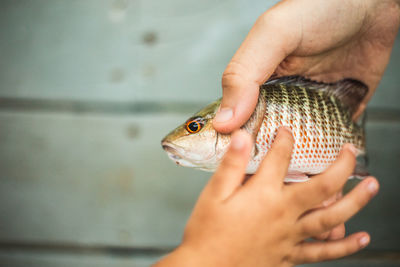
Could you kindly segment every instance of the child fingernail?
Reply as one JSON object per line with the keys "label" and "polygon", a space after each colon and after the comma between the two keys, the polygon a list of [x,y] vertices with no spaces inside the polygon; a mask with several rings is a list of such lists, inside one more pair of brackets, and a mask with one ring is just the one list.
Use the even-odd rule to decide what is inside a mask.
{"label": "child fingernail", "polygon": [[364,236],[360,238],[359,241],[360,246],[363,247],[367,246],[370,240],[368,236]]}

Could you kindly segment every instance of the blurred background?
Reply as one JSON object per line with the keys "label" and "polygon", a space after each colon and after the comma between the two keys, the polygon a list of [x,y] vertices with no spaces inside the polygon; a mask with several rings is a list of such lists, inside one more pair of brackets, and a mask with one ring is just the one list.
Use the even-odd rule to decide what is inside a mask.
{"label": "blurred background", "polygon": [[[161,149],[160,139],[205,104],[221,96],[220,77],[226,65],[258,16],[277,1],[261,0],[100,0],[73,1],[47,0],[2,0],[0,4],[0,266],[148,266],[179,243],[185,223],[198,195],[211,174],[176,166]],[[363,252],[342,260],[317,266],[400,266],[400,143],[400,38],[397,39],[387,71],[368,109],[367,131],[370,171],[380,179],[381,192],[365,209],[348,223],[348,232],[367,230],[372,234],[372,244]]]}

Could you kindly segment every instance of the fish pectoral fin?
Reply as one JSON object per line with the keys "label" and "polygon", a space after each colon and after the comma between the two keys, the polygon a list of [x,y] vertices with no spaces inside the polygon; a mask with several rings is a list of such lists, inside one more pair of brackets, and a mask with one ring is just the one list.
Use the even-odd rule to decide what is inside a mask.
{"label": "fish pectoral fin", "polygon": [[297,172],[288,172],[284,180],[284,182],[302,182],[306,181],[310,179],[309,176],[303,173]]}

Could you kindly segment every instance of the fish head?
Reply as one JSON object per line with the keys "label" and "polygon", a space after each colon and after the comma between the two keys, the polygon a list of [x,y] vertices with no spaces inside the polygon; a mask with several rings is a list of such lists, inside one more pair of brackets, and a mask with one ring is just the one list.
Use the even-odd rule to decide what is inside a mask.
{"label": "fish head", "polygon": [[177,164],[182,166],[195,168],[208,171],[214,171],[223,155],[229,143],[230,135],[223,135],[218,133],[213,127],[212,122],[220,104],[220,100],[217,100],[204,108],[191,117],[184,123],[169,133],[161,142],[162,147],[167,153],[170,159],[174,161]]}
{"label": "fish head", "polygon": [[[172,131],[162,140],[161,144],[163,148],[167,153],[170,159],[179,165],[209,171],[215,171],[222,159],[229,146],[231,138],[231,134],[222,134],[217,132],[214,128],[212,123],[221,102],[221,98],[205,107],[187,120],[187,121]],[[265,94],[260,94],[255,110],[247,122],[240,128],[249,133],[255,140],[263,120],[266,108]],[[251,153],[251,157],[255,157],[258,152],[253,142],[253,148]]]}

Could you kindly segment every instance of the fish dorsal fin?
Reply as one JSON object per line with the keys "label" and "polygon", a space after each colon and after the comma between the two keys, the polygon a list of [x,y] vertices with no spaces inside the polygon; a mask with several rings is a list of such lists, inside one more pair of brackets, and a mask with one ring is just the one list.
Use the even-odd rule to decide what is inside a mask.
{"label": "fish dorsal fin", "polygon": [[354,79],[348,78],[332,83],[326,83],[322,82],[314,81],[310,79],[299,76],[283,76],[285,77],[273,78],[268,80],[264,85],[281,84],[295,86],[304,87],[308,88],[312,90],[318,90],[325,91],[328,95],[332,95],[339,99],[343,104],[349,108],[352,114],[357,110],[360,104],[367,94],[368,92],[368,88],[365,84],[360,81]]}

